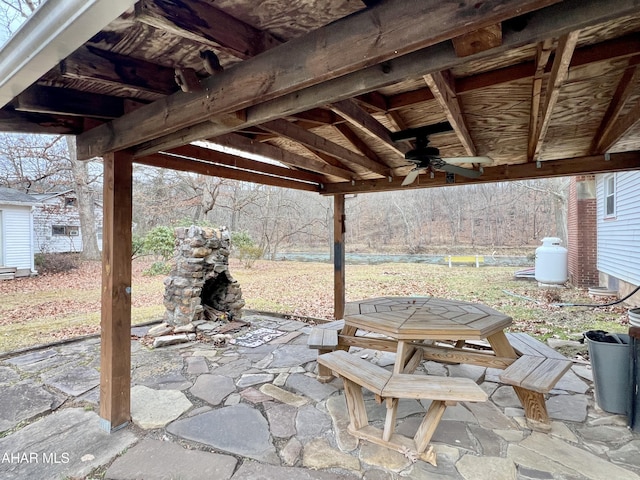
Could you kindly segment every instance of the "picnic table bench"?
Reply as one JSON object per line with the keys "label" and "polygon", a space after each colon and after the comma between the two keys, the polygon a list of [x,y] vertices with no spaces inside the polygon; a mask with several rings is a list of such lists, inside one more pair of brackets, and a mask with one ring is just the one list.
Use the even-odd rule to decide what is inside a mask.
{"label": "picnic table bench", "polygon": [[[420,458],[435,465],[435,454],[429,443],[447,407],[461,401],[487,401],[487,393],[469,378],[442,377],[430,375],[415,375],[391,372],[368,361],[341,350],[319,355],[318,363],[332,371],[343,380],[345,395],[350,422],[348,431],[355,436],[400,452],[414,459]],[[394,433],[397,413],[398,400],[403,398],[432,400],[413,439]],[[386,401],[387,411],[383,430],[369,424],[363,396],[362,387],[372,392],[382,401]]]}

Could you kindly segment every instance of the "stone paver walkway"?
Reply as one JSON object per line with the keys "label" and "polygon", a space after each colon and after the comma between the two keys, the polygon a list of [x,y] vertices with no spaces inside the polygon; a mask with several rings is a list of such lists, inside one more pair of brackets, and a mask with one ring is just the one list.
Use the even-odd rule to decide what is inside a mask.
{"label": "stone paver walkway", "polygon": [[[347,433],[348,417],[340,380],[323,385],[315,380],[316,352],[305,347],[309,326],[300,322],[259,315],[245,315],[251,329],[268,328],[286,332],[270,343],[252,348],[232,345],[216,349],[210,344],[192,343],[151,350],[132,340],[132,425],[110,435],[98,429],[99,339],[91,339],[17,355],[0,361],[0,479],[75,479],[79,478],[132,479],[294,479],[439,480],[640,479],[640,435],[626,428],[626,417],[605,413],[595,406],[590,367],[576,364],[558,384],[547,404],[554,423],[549,434],[529,430],[513,388],[498,384],[498,370],[424,362],[416,373],[472,377],[490,394],[490,402],[463,404],[448,408],[432,441],[439,458],[437,467],[356,439]],[[403,399],[398,410],[398,433],[413,435],[428,403]],[[393,364],[392,354],[368,350],[356,353],[384,367]],[[386,410],[369,395],[367,405],[370,419],[381,426]]]}

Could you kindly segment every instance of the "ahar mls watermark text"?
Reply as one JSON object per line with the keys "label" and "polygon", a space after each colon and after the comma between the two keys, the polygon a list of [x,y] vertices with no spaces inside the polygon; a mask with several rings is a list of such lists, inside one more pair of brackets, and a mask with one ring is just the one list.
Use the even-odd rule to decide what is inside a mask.
{"label": "ahar mls watermark text", "polygon": [[62,453],[55,452],[51,453],[43,452],[4,452],[0,459],[0,464],[66,464],[70,462],[70,456],[68,452],[60,452]]}

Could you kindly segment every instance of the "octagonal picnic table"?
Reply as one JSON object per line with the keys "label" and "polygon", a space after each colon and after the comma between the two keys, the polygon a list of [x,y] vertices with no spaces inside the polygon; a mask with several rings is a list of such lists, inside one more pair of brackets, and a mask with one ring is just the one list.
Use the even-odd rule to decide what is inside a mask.
{"label": "octagonal picnic table", "polygon": [[[345,310],[344,326],[339,335],[340,348],[352,346],[397,352],[393,373],[412,373],[424,359],[447,363],[463,363],[501,369],[506,369],[518,359],[519,355],[508,340],[504,330],[512,324],[512,318],[485,305],[463,301],[424,296],[426,297],[380,297],[347,303]],[[548,424],[549,420],[543,394],[515,383],[514,389],[524,408],[526,417],[537,423]],[[486,340],[492,348],[492,353],[464,347],[469,340]],[[437,345],[435,341],[451,341],[453,345]],[[375,335],[356,335],[359,330]]]}

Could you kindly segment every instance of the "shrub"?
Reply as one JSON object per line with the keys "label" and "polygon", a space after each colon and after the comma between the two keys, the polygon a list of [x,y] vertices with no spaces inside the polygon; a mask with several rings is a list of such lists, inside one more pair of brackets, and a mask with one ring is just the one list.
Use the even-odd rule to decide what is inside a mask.
{"label": "shrub", "polygon": [[66,272],[76,269],[80,266],[81,261],[79,253],[39,253],[35,255],[34,260],[35,266],[40,274],[50,274]]}
{"label": "shrub", "polygon": [[168,275],[171,270],[171,264],[164,262],[154,262],[149,268],[143,271],[143,275],[147,276]]}
{"label": "shrub", "polygon": [[147,233],[143,240],[143,249],[144,253],[158,255],[162,257],[166,261],[170,259],[173,255],[175,246],[175,238],[173,229],[166,226],[158,226]]}
{"label": "shrub", "polygon": [[256,260],[262,257],[264,253],[263,249],[255,245],[246,245],[238,248],[238,257],[241,262],[245,268],[251,268],[254,264]]}

